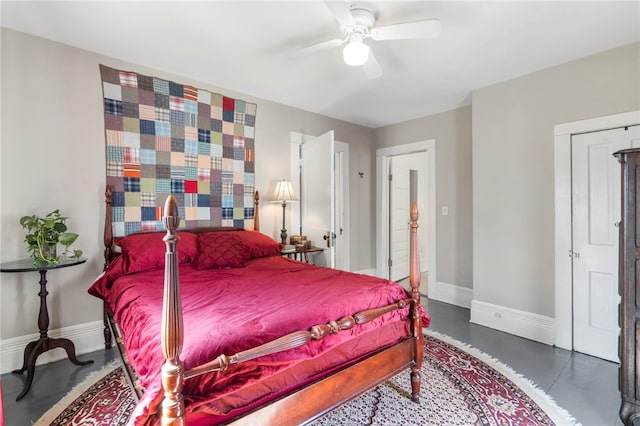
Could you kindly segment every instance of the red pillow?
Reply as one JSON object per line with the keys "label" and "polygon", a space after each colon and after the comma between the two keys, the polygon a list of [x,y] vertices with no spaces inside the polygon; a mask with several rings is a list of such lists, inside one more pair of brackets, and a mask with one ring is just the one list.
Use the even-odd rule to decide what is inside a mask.
{"label": "red pillow", "polygon": [[281,244],[269,236],[258,231],[240,231],[238,234],[248,254],[248,259],[279,255],[280,255],[281,248]]}
{"label": "red pillow", "polygon": [[[123,266],[123,272],[126,274],[157,268],[164,266],[165,261],[166,245],[162,238],[167,234],[160,232],[152,232],[150,233],[133,234],[119,240],[117,244],[122,248],[122,253],[125,259]],[[198,253],[197,246],[197,235],[187,232],[176,232],[180,239],[177,244],[178,257],[179,263],[186,263],[195,259]]]}
{"label": "red pillow", "polygon": [[196,259],[195,264],[196,269],[227,268],[236,268],[244,266],[244,262],[245,258],[243,245],[241,239],[237,236],[238,232],[210,232],[198,235],[198,245],[199,253]]}

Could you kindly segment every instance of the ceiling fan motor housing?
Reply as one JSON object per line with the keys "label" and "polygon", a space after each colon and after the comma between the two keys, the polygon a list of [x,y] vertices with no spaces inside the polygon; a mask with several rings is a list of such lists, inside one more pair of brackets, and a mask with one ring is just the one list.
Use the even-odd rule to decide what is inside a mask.
{"label": "ceiling fan motor housing", "polygon": [[376,19],[374,14],[371,10],[358,6],[352,6],[350,10],[355,25],[343,28],[345,33],[351,41],[353,37],[360,41],[369,36],[370,32],[374,25]]}

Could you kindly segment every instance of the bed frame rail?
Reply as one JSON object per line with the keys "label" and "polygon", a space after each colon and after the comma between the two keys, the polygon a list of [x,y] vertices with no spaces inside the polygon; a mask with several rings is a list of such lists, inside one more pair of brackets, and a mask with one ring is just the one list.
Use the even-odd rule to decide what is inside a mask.
{"label": "bed frame rail", "polygon": [[184,375],[186,379],[202,374],[215,371],[224,371],[231,365],[251,360],[255,358],[272,354],[303,346],[313,340],[320,340],[329,335],[336,334],[341,331],[348,330],[371,321],[379,316],[397,309],[401,309],[410,304],[411,299],[404,299],[395,303],[382,307],[363,311],[351,316],[346,316],[336,321],[332,321],[326,324],[316,325],[305,331],[296,331],[264,344],[235,354],[231,356],[221,355],[212,361],[186,371]]}

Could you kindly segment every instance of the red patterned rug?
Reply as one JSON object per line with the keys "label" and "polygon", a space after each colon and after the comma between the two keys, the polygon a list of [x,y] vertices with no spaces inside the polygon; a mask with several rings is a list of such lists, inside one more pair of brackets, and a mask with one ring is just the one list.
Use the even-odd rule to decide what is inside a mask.
{"label": "red patterned rug", "polygon": [[[481,352],[445,336],[430,332],[425,338],[425,357],[422,370],[421,404],[417,406],[409,400],[410,381],[408,372],[399,375],[313,423],[314,426],[364,425],[577,425],[575,419],[553,402],[551,398],[505,365]],[[135,404],[122,370],[117,363],[113,363],[80,385],[39,420],[35,425],[125,425]]]}

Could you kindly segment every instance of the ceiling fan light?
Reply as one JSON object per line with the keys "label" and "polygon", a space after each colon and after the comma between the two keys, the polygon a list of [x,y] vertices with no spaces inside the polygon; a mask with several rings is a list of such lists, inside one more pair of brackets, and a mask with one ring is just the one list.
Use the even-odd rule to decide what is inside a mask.
{"label": "ceiling fan light", "polygon": [[343,48],[343,55],[344,61],[347,65],[354,66],[359,66],[363,65],[367,62],[369,53],[369,47],[361,41],[351,41]]}

